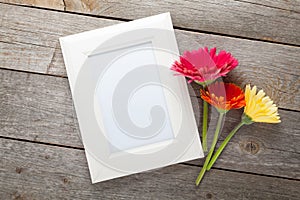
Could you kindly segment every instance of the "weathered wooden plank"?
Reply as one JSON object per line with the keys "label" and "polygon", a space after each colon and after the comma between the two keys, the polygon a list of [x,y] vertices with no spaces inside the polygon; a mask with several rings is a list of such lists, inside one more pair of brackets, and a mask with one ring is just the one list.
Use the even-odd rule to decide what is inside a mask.
{"label": "weathered wooden plank", "polygon": [[[102,2],[100,1],[87,2],[83,0],[74,0],[70,2],[66,1],[66,5],[63,4],[65,4],[63,0],[38,0],[40,1],[32,0],[1,0],[0,2],[8,3],[12,4],[21,5],[33,6],[37,7],[48,8],[54,9],[61,10],[67,9],[71,11],[77,10],[82,11],[82,10],[86,12],[91,11],[86,7],[97,7],[97,4],[99,4],[98,7],[100,7]],[[238,1],[251,3],[263,6],[276,8],[285,10],[298,12],[300,11],[299,0],[290,0],[286,1],[282,0],[236,0]],[[201,3],[201,0],[198,0],[199,3]],[[108,3],[112,3],[114,2],[110,2]]]}
{"label": "weathered wooden plank", "polygon": [[[0,2],[8,3],[18,5],[24,5],[38,7],[55,9],[60,10],[64,10],[69,9],[67,10],[73,11],[75,10],[89,12],[90,10],[85,8],[90,7],[96,7],[99,3],[98,7],[100,7],[102,3],[101,1],[85,2],[87,1],[78,0],[66,1],[66,6],[63,0],[38,0],[40,1],[34,0],[1,0]],[[251,3],[263,6],[276,8],[285,10],[290,11],[300,12],[300,4],[299,0],[236,0],[238,1]],[[198,0],[199,3],[202,3],[204,1]],[[114,2],[106,2],[111,4]],[[93,4],[95,5],[90,5]]]}
{"label": "weathered wooden plank", "polygon": [[[178,42],[181,50],[188,49],[194,49],[198,46],[215,46],[221,49],[225,49],[231,52],[239,61],[239,67],[232,71],[225,80],[230,82],[234,82],[243,87],[247,84],[257,85],[259,88],[263,88],[268,95],[276,102],[279,107],[288,109],[299,110],[300,100],[300,68],[299,61],[295,62],[297,56],[293,53],[300,52],[300,48],[295,48],[291,49],[286,46],[274,44],[266,45],[266,43],[252,41],[248,41],[217,36],[194,34],[190,35],[183,32],[177,35]],[[193,84],[194,89],[200,89],[199,85]]]}
{"label": "weathered wooden plank", "polygon": [[15,43],[6,43],[0,41],[0,66],[4,68],[9,68],[18,70],[29,71],[44,73],[46,72],[52,59],[52,55],[54,54],[54,48],[39,46],[31,44]]}
{"label": "weathered wooden plank", "polygon": [[300,1],[298,0],[237,0],[240,1],[247,2],[263,6],[271,7],[289,11],[300,12]]}
{"label": "weathered wooden plank", "polygon": [[205,176],[200,187],[195,187],[194,182],[196,176],[200,169],[199,167],[182,165],[176,165],[160,169],[129,176],[91,185],[87,165],[83,150],[78,150],[18,141],[7,140],[2,138],[0,141],[0,152],[1,157],[0,164],[0,176],[2,181],[0,183],[0,192],[3,199],[19,198],[28,199],[103,199],[174,199],[172,198],[181,199],[298,199],[300,192],[299,181],[232,172],[217,170],[213,170]]}
{"label": "weathered wooden plank", "polygon": [[[79,132],[77,121],[70,93],[67,79],[58,77],[5,70],[0,70],[0,136],[29,140],[75,147],[83,147],[78,136]],[[254,124],[247,127],[243,127],[230,144],[216,165],[217,167],[242,171],[273,175],[300,179],[299,157],[300,153],[300,133],[298,124],[300,112],[296,112],[279,110],[282,119],[282,123],[277,125],[259,124]],[[241,114],[240,111],[232,111],[226,117],[227,122],[223,130],[220,141],[222,141],[226,135],[238,122]],[[201,130],[200,118],[201,110],[201,103],[200,99],[196,97],[192,97],[192,102],[199,128]],[[212,112],[209,125],[209,135],[212,135],[215,127],[216,117],[216,112]],[[249,144],[255,146],[257,150],[249,149]],[[198,160],[191,163],[200,164],[203,162]]]}
{"label": "weathered wooden plank", "polygon": [[0,40],[4,42],[13,43],[21,43],[39,45],[39,46],[54,47],[58,44],[58,38],[67,35],[80,32],[103,27],[115,24],[122,22],[120,21],[110,20],[73,14],[54,12],[56,11],[43,10],[32,8],[27,8],[18,6],[8,5],[0,3],[1,14]]}
{"label": "weathered wooden plank", "polygon": [[[296,126],[299,124],[300,114],[299,112],[292,112],[280,110],[279,112],[283,123],[277,125],[261,123],[255,123],[251,125],[242,127],[228,145],[217,161],[214,166],[223,169],[236,169],[244,171],[262,174],[277,175],[282,174],[282,171],[286,171],[284,177],[300,179],[300,149],[297,144],[293,145],[292,143],[296,141],[300,143],[300,129]],[[217,147],[218,147],[228,134],[239,122],[242,110],[233,110],[226,115],[225,122]],[[213,108],[210,119],[208,135],[209,137],[209,141],[211,141],[215,130],[215,126],[218,114]],[[188,162],[197,165],[202,164],[205,159]],[[290,126],[293,130],[293,133],[288,133],[286,126]],[[202,119],[197,116],[201,112],[196,112],[196,119]],[[201,130],[201,123],[198,130]],[[291,172],[293,167],[295,171]]]}
{"label": "weathered wooden plank", "polygon": [[[74,12],[128,19],[135,19],[164,12],[171,12],[173,20],[175,26],[203,31],[232,35],[284,43],[296,44],[300,45],[300,26],[298,22],[300,18],[300,13],[289,9],[291,6],[294,10],[299,8],[299,1],[291,1],[294,3],[285,3],[284,8],[288,10],[277,9],[276,6],[282,7],[284,1],[279,1],[273,6],[263,6],[272,4],[271,2],[251,3],[244,1],[227,0],[217,1],[197,0],[179,1],[181,0],[169,1],[152,0],[142,1],[131,0],[121,1],[113,1],[99,0],[95,1],[77,0],[57,0],[54,4],[51,0],[37,1],[27,0],[20,3],[24,4],[70,11]],[[19,0],[1,0],[0,2],[6,2],[20,4]],[[64,2],[65,7],[61,6]]]}
{"label": "weathered wooden plank", "polygon": [[[42,72],[55,75],[66,76],[65,69],[58,41],[58,37],[70,34],[118,23],[120,21],[109,20],[56,12],[0,4],[0,8],[4,17],[0,29],[0,41],[5,42],[5,51],[0,51],[0,59],[5,61],[0,63],[2,68],[19,69],[36,72]],[[281,108],[300,110],[299,103],[300,105],[300,64],[300,48],[268,43],[238,39],[228,37],[182,31],[177,30],[176,34],[180,50],[193,49],[202,46],[216,46],[221,49],[225,49],[233,53],[240,61],[240,66],[230,74],[229,80],[236,82],[240,85],[244,85],[248,83],[254,84],[264,88],[267,92]],[[17,60],[24,65],[11,65]],[[7,51],[18,51],[17,56]],[[14,43],[19,43],[15,47]],[[23,48],[18,48],[22,44]],[[40,58],[35,58],[36,54]],[[39,46],[35,48],[32,47]]]}
{"label": "weathered wooden plank", "polygon": [[[65,157],[55,151],[50,151],[51,157],[48,154],[35,156],[37,152],[50,152],[44,149],[30,147],[26,148],[22,143],[17,147],[6,141],[5,142],[11,149],[19,149],[13,152],[10,148],[3,152],[7,155],[7,159],[1,160],[0,164],[6,163],[2,166],[6,166],[7,160],[9,159],[8,167],[1,167],[0,175],[2,180],[0,192],[5,199],[10,198],[35,198],[39,199],[48,196],[55,198],[80,198],[84,199],[91,198],[107,197],[112,198],[133,198],[133,196],[139,196],[143,195],[143,198],[163,198],[168,199],[176,196],[181,199],[190,198],[207,198],[216,197],[216,199],[225,198],[225,199],[234,197],[240,199],[258,199],[256,198],[271,199],[277,198],[284,199],[296,199],[299,195],[299,188],[296,181],[279,179],[274,180],[268,177],[264,177],[226,172],[219,170],[213,170],[211,174],[213,180],[208,180],[207,186],[208,190],[200,188],[202,193],[193,192],[196,188],[192,186],[195,175],[199,169],[194,169],[192,173],[187,166],[179,165],[157,171],[136,175],[122,179],[118,179],[113,181],[119,181],[126,180],[117,184],[113,182],[109,185],[105,183],[95,189],[89,183],[88,175],[83,176],[84,181],[81,181],[82,177],[78,178],[78,172],[82,172],[76,166],[74,169],[74,163],[78,164],[83,163],[85,170],[84,174],[88,174],[86,167],[86,163],[81,160],[72,159],[70,165],[66,165],[60,161],[71,161],[67,159],[75,154],[66,154]],[[265,125],[259,125],[255,127],[255,131],[249,127],[248,133],[254,132],[254,135],[243,137],[244,131],[236,137],[241,137],[238,142],[233,141],[221,157],[215,166],[221,168],[246,171],[265,174],[295,178],[299,178],[299,149],[297,145],[299,142],[299,130],[296,126],[299,116],[297,112],[279,111],[286,112],[289,116],[288,120],[277,126],[270,125],[266,129]],[[49,130],[56,132],[50,138],[59,136],[61,140],[77,140],[72,136],[67,138],[61,137],[61,133],[67,130],[66,132],[78,132],[76,124],[72,125],[70,119],[77,120],[69,116],[64,122],[65,111],[69,112],[69,109],[63,109],[63,105],[60,115],[56,115],[56,120],[62,120],[63,124],[62,132],[57,134],[56,130],[61,126],[57,123],[53,129],[49,129],[49,119],[51,126],[55,116],[48,118],[47,114],[51,113],[52,107],[49,106],[55,103],[61,104],[61,98],[65,96],[64,92],[52,95],[48,96],[49,90],[45,89],[48,81],[43,82],[45,77],[39,79],[37,84],[46,84],[36,89],[42,89],[44,93],[41,98],[37,100],[36,95],[41,94],[32,87],[36,87],[35,83],[30,85],[30,76],[41,76],[30,74],[27,78],[29,82],[24,81],[23,84],[29,83],[30,87],[23,87],[24,92],[5,93],[6,89],[12,90],[13,86],[4,85],[2,89],[0,87],[1,105],[1,111],[7,109],[6,101],[16,100],[10,104],[13,106],[17,106],[16,109],[21,109],[22,114],[25,114],[23,120],[28,123],[23,125],[28,132],[24,131],[22,127],[14,125],[8,129],[10,118],[16,121],[19,120],[18,112],[14,110],[12,115],[3,115],[3,117],[7,117],[8,121],[4,120],[5,128],[13,133],[17,131],[26,135],[34,133],[33,140],[40,141],[48,142]],[[26,72],[27,67],[16,65],[22,65],[22,60],[27,54],[30,58],[37,59],[25,65],[33,66],[27,71],[35,71],[34,63],[41,64],[36,67],[42,71],[36,71],[44,74],[45,67],[42,66],[47,66],[46,73],[52,73],[57,74],[60,70],[59,64],[61,59],[59,48],[55,42],[53,46],[34,45],[41,48],[39,53],[35,55],[28,52],[32,47],[33,44],[27,44],[21,43],[20,46],[24,46],[26,53],[18,50],[18,46],[13,46],[16,50],[17,54],[14,58],[23,58],[14,63],[9,60],[2,59],[7,66],[12,66],[11,69],[25,70]],[[42,59],[38,60],[36,56],[46,57],[48,51],[54,57],[50,63],[48,60],[42,64]],[[2,80],[9,82],[18,79],[18,76],[9,75],[9,77],[5,76]],[[47,159],[51,158],[57,156],[54,161],[55,165],[44,162],[40,158]],[[30,121],[32,113],[41,108],[43,111],[36,115],[34,121]],[[228,118],[229,122],[236,122],[237,113]],[[180,187],[184,187],[189,184],[191,184],[179,194],[175,188]],[[62,83],[59,81],[54,83],[53,80],[50,93],[56,92],[53,85]],[[280,127],[283,123],[286,126],[294,125],[290,129],[294,130],[291,134],[289,129]],[[0,43],[2,52],[2,46],[9,50],[10,43]],[[247,143],[260,148],[256,153],[256,149],[248,148]],[[32,129],[34,123],[40,120],[44,121],[38,124],[38,128]],[[283,133],[288,132],[286,138],[278,137],[278,133]],[[166,185],[166,181],[170,182],[174,181],[174,183],[166,188],[159,185]],[[270,137],[261,139],[261,135],[269,134],[272,133]],[[44,101],[43,97],[54,98],[49,101]],[[128,183],[136,182],[136,180],[140,180],[136,184],[128,186]],[[68,168],[76,171],[70,175]],[[283,147],[277,147],[282,144],[278,144],[278,140],[283,143]],[[61,88],[68,87],[66,81]],[[14,153],[14,156],[9,156],[6,152]],[[166,175],[168,176],[167,180],[160,178]],[[44,129],[45,130],[40,137],[39,132]],[[214,184],[222,179],[222,184]],[[217,187],[217,190],[212,193],[213,187]],[[116,188],[122,189],[121,195]],[[150,181],[145,184],[144,183],[145,179]],[[41,189],[41,185],[46,185],[46,187]],[[70,97],[66,104],[69,106]],[[28,100],[22,102],[23,97]],[[274,192],[273,188],[280,188]],[[295,142],[290,146],[291,140]],[[280,171],[288,171],[285,173],[280,173]],[[18,88],[22,83],[18,82]],[[44,103],[50,103],[47,107]],[[70,123],[72,128],[68,130]],[[65,186],[66,183],[73,186]],[[223,192],[219,196],[219,190]],[[54,48],[57,50],[53,55]],[[28,96],[23,93],[29,92]],[[244,190],[249,193],[243,194]],[[118,184],[122,186],[127,188],[121,188]],[[66,170],[63,167],[69,166]],[[5,51],[6,55],[10,51]],[[24,80],[24,75],[20,80]],[[55,107],[54,112],[58,112]],[[211,120],[215,120],[214,115]],[[270,145],[269,143],[274,141],[276,141]],[[263,159],[263,164],[259,163]],[[11,183],[15,183],[13,188]],[[42,106],[38,103],[43,102]],[[26,155],[24,158],[23,150]],[[272,172],[265,173],[267,170]],[[225,178],[230,180],[223,181]],[[50,55],[47,58],[51,60]],[[185,168],[176,168],[179,166]],[[240,158],[242,153],[243,159]],[[275,163],[278,159],[280,162]],[[18,72],[10,72],[17,74]],[[55,79],[58,77],[50,77]],[[10,137],[14,134],[6,136]],[[22,167],[14,167],[19,165]],[[141,187],[143,183],[145,187]],[[44,64],[49,63],[49,66]],[[4,91],[3,96],[1,91]],[[194,101],[198,99],[193,98]],[[2,119],[0,123],[2,126]],[[189,183],[186,182],[191,179]],[[85,185],[80,183],[87,183]],[[286,118],[285,115],[281,116]],[[58,147],[52,147],[59,149]],[[242,166],[236,166],[237,164]]]}
{"label": "weathered wooden plank", "polygon": [[64,0],[2,0],[4,1],[0,1],[0,2],[13,4],[20,5],[35,6],[37,7],[48,8],[60,10],[64,10],[65,6]]}
{"label": "weathered wooden plank", "polygon": [[4,70],[0,70],[0,78],[1,82],[0,89],[0,102],[1,112],[0,128],[2,136],[27,139],[29,140],[60,144],[69,146],[82,147],[82,145],[77,134],[79,134],[76,116],[73,107],[68,81],[66,78],[53,77],[34,74],[10,71]]}

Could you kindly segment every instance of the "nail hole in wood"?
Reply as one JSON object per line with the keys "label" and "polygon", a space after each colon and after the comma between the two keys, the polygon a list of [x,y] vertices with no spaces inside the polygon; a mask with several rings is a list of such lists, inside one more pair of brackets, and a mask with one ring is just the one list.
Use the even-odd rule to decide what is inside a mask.
{"label": "nail hole in wood", "polygon": [[66,184],[70,182],[69,181],[67,178],[63,178],[63,182]]}

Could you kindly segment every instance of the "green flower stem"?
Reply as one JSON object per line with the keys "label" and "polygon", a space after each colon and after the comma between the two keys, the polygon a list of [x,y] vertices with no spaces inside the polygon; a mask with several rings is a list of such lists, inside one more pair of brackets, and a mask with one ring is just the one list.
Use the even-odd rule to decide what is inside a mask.
{"label": "green flower stem", "polygon": [[[208,151],[207,142],[207,132],[208,116],[208,104],[207,102],[203,100],[203,113],[202,130],[202,147],[204,152],[206,152]],[[204,82],[195,81],[195,83],[199,84],[204,90],[207,86],[208,85],[215,81],[213,80],[209,80]]]}
{"label": "green flower stem", "polygon": [[200,183],[206,171],[207,165],[209,164],[210,158],[211,158],[215,148],[218,138],[222,123],[223,117],[225,113],[221,113],[219,114],[219,118],[217,124],[217,125],[214,136],[210,150],[207,156],[204,164],[203,167],[200,172],[196,180],[196,185],[198,186]]}
{"label": "green flower stem", "polygon": [[202,130],[202,145],[204,152],[207,152],[208,151],[207,144],[207,131],[208,115],[208,104],[207,102],[203,100],[203,121],[202,125],[203,123]]}
{"label": "green flower stem", "polygon": [[241,121],[229,134],[225,139],[216,152],[213,157],[210,161],[207,167],[207,171],[209,171],[219,156],[230,140],[234,135],[245,123],[244,121]]}

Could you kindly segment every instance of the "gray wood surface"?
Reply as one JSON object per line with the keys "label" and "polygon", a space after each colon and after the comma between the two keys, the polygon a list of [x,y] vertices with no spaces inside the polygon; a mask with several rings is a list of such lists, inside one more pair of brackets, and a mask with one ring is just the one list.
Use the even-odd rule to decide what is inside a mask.
{"label": "gray wood surface", "polygon": [[[65,78],[5,70],[0,70],[0,108],[1,112],[0,119],[0,136],[23,139],[27,140],[82,148],[82,144],[78,137],[79,131],[70,93],[67,79]],[[300,179],[300,131],[298,124],[300,116],[300,112],[279,110],[283,122],[277,125],[269,124],[255,124],[243,127],[233,140],[217,163],[216,167],[227,169],[286,177],[291,178]],[[239,121],[241,115],[241,111],[232,111],[226,116],[226,120],[220,142]],[[196,97],[192,97],[192,101],[198,125],[201,131],[201,101]],[[212,112],[209,125],[209,134],[213,135],[217,115],[216,112]],[[247,145],[255,145],[257,152],[250,151]],[[198,160],[191,163],[198,165],[202,165],[202,161]]]}
{"label": "gray wood surface", "polygon": [[[39,7],[45,8],[49,8],[61,10],[67,10],[74,11],[74,7],[81,11],[91,12],[92,11],[87,8],[93,7],[91,8],[97,7],[97,3],[99,8],[102,4],[103,0],[98,0],[91,2],[90,2],[83,0],[49,0],[38,0],[40,1],[34,0],[1,0],[1,2],[3,2],[18,5],[23,5]],[[300,12],[300,5],[299,0],[235,0],[242,2],[255,4],[259,6],[263,6],[280,9],[290,11]],[[108,1],[105,3],[110,3],[112,4],[117,2],[112,1],[108,2]],[[200,3],[205,1],[198,0],[194,2],[196,2]],[[222,1],[225,2],[227,1]]]}
{"label": "gray wood surface", "polygon": [[259,5],[264,6],[281,9],[283,10],[290,11],[294,11],[299,13],[300,11],[300,1],[298,0],[237,0],[239,1],[251,3]]}
{"label": "gray wood surface", "polygon": [[191,166],[180,164],[147,172],[116,179],[92,185],[90,182],[86,160],[83,150],[72,149],[33,143],[16,141],[4,139],[0,139],[0,174],[1,178],[0,187],[1,199],[8,199],[104,199],[215,199],[254,199],[279,199],[283,200],[298,199],[300,193],[298,181],[278,178],[246,174],[220,170],[213,170],[205,176],[203,183],[199,188],[194,185],[195,177],[199,170],[199,167]]}
{"label": "gray wood surface", "polygon": [[275,42],[295,44],[300,44],[300,23],[299,0],[279,1],[268,1],[218,0],[213,1],[205,0],[187,0],[183,1],[179,0],[171,1],[149,0],[139,1],[135,0],[117,1],[96,0],[92,1],[80,0],[59,0],[53,1],[49,0],[43,1],[27,0],[23,1],[17,0],[1,0],[0,2],[10,2],[8,3],[31,5],[56,9],[102,16],[120,18],[130,20],[164,12],[171,12],[174,25],[179,27],[221,34],[251,38]]}
{"label": "gray wood surface", "polygon": [[[0,4],[0,7],[3,21],[0,30],[0,41],[3,47],[0,53],[1,68],[5,68],[44,73],[61,76],[66,76],[65,69],[58,40],[59,37],[84,31],[119,23],[119,21],[95,18],[72,14],[60,13],[54,11],[40,10],[15,6]],[[269,96],[276,102],[279,107],[294,110],[300,110],[300,77],[300,48],[289,46],[220,36],[177,30],[176,35],[181,52],[184,50],[197,48],[200,46],[216,46],[221,49],[225,49],[238,58],[241,64],[237,69],[230,73],[229,78],[241,86],[250,83],[264,89]],[[292,66],[293,70],[289,70]]]}
{"label": "gray wood surface", "polygon": [[[299,46],[300,22],[300,0],[232,0],[210,1],[205,0],[169,1],[148,0],[144,1],[64,0],[0,0],[0,181],[0,199],[227,199],[299,199],[300,195],[300,129],[298,125],[300,121],[300,50]],[[248,83],[255,84],[264,89],[280,107],[279,112],[283,123],[274,125],[256,123],[242,128],[231,141],[199,188],[194,186],[194,181],[203,163],[203,158],[189,162],[92,185],[90,179],[83,147],[79,137],[79,131],[58,39],[59,37],[106,26],[167,11],[171,11],[174,25],[178,27],[175,31],[180,50],[193,49],[203,46],[213,46],[230,51],[242,64],[224,80],[233,81],[242,86]],[[193,83],[189,88],[199,130],[201,130],[201,101],[199,97],[199,87]],[[235,110],[226,115],[226,122],[218,144],[223,141],[227,133],[238,123],[242,110]],[[209,118],[209,136],[214,131],[217,114],[212,108]]]}

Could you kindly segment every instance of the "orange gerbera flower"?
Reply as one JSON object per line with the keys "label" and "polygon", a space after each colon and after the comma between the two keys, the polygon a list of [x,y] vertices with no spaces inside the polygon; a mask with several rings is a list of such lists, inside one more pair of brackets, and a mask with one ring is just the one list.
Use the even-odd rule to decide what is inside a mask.
{"label": "orange gerbera flower", "polygon": [[245,96],[243,90],[235,84],[231,83],[215,82],[207,87],[206,89],[201,89],[201,98],[205,101],[212,105],[220,112],[224,113],[230,110],[231,109],[237,109],[241,108],[245,106]]}

